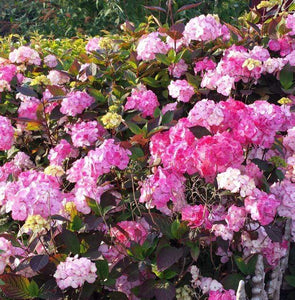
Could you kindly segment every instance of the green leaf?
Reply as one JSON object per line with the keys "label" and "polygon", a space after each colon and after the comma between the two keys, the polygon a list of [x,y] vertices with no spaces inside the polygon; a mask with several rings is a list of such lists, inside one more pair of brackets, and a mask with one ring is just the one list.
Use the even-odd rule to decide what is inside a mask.
{"label": "green leaf", "polygon": [[31,297],[35,297],[34,298],[39,296],[40,292],[40,290],[37,284],[34,280],[32,280],[29,285],[28,288],[29,292]]}
{"label": "green leaf", "polygon": [[196,244],[195,244],[190,248],[190,252],[192,257],[194,261],[198,261],[197,260],[200,254],[200,249],[198,245]]}
{"label": "green leaf", "polygon": [[292,285],[290,286],[295,287],[295,275],[287,275],[286,274],[285,279],[289,285]]}
{"label": "green leaf", "polygon": [[173,119],[174,115],[174,111],[167,111],[162,118],[162,123],[160,124],[166,125],[164,124],[169,124]]}
{"label": "green leaf", "polygon": [[223,279],[221,283],[223,284],[224,288],[225,289],[227,290],[232,289],[236,291],[238,291],[237,290],[240,280],[245,280],[244,276],[240,274],[236,273],[234,274],[230,274]]}
{"label": "green leaf", "polygon": [[79,231],[83,226],[83,222],[81,218],[79,216],[75,215],[73,219],[73,220],[70,225],[70,229],[74,231]]}
{"label": "green leaf", "polygon": [[135,86],[137,83],[137,78],[135,73],[130,70],[125,70],[127,71],[124,71],[125,78],[130,84]]}
{"label": "green leaf", "polygon": [[287,65],[281,70],[279,76],[280,82],[283,88],[286,89],[290,89],[293,84],[293,72],[291,71],[289,66]]}
{"label": "green leaf", "polygon": [[31,299],[29,288],[30,283],[28,279],[20,275],[10,274],[2,274],[4,275],[0,275],[0,279],[5,283],[5,285],[1,285],[1,290],[2,290],[6,297],[13,299]]}
{"label": "green leaf", "polygon": [[95,214],[101,216],[101,211],[99,206],[96,200],[93,199],[89,197],[85,196],[86,201],[88,205]]}
{"label": "green leaf", "polygon": [[247,264],[244,259],[241,257],[236,255],[235,257],[234,255],[234,259],[237,266],[242,273],[246,275],[250,275],[254,274],[257,260],[257,255],[253,256],[249,261]]}
{"label": "green leaf", "polygon": [[171,62],[172,63],[170,59],[164,54],[159,53],[155,55],[157,60],[162,63],[168,66],[170,66]]}
{"label": "green leaf", "polygon": [[155,78],[149,77],[145,77],[143,78],[142,79],[142,80],[145,84],[150,86],[156,88],[161,86],[161,83],[154,79]]}
{"label": "green leaf", "polygon": [[95,262],[97,269],[97,274],[101,280],[104,280],[108,278],[109,274],[109,269],[108,262],[105,260],[98,260]]}
{"label": "green leaf", "polygon": [[102,92],[98,90],[93,88],[89,88],[88,91],[90,95],[94,97],[97,101],[101,103],[105,103],[107,101],[106,97],[104,97],[102,93],[100,93]]}
{"label": "green leaf", "polygon": [[61,236],[67,248],[68,249],[74,254],[79,254],[80,252],[80,243],[78,238],[75,233],[68,230],[63,230],[63,233],[62,231]]}
{"label": "green leaf", "polygon": [[140,134],[142,133],[142,129],[136,124],[133,122],[127,122],[125,123],[129,126],[128,127],[132,133],[136,134]]}
{"label": "green leaf", "polygon": [[137,160],[139,158],[144,156],[144,154],[143,150],[139,147],[133,147],[129,150],[132,152],[131,159],[133,160]]}

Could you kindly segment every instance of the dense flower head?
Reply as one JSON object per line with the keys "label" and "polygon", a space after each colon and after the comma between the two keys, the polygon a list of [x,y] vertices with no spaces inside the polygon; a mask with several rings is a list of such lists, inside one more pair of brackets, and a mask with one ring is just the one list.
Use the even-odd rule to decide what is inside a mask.
{"label": "dense flower head", "polygon": [[54,276],[60,289],[65,289],[69,287],[76,289],[82,286],[86,281],[89,283],[94,283],[97,277],[96,273],[97,269],[95,263],[91,262],[88,258],[83,257],[78,259],[78,255],[74,257],[67,257],[65,262],[60,262],[58,266],[56,271],[53,276]]}
{"label": "dense flower head", "polygon": [[77,114],[81,114],[84,110],[94,103],[94,98],[89,95],[85,92],[78,91],[74,91],[67,94],[66,98],[63,99],[60,110],[63,114],[71,116],[76,116]]}
{"label": "dense flower head", "polygon": [[66,74],[62,72],[55,70],[51,70],[47,76],[47,77],[50,81],[52,85],[61,85],[69,82],[70,81],[70,77]]}
{"label": "dense flower head", "polygon": [[57,145],[53,148],[51,148],[49,153],[48,158],[49,159],[51,164],[57,166],[62,165],[63,161],[67,158],[70,157],[77,157],[78,155],[77,151],[75,151],[72,147],[66,140],[62,139],[59,143],[58,145]]}
{"label": "dense flower head", "polygon": [[3,116],[0,116],[0,137],[1,135],[0,144],[0,150],[8,150],[11,148],[14,141],[14,129],[11,124],[11,121],[7,118]]}
{"label": "dense flower head", "polygon": [[237,232],[242,228],[245,222],[247,214],[245,208],[243,207],[239,207],[235,205],[229,206],[228,213],[225,219],[229,229],[234,231]]}
{"label": "dense flower head", "polygon": [[22,46],[17,49],[13,50],[9,55],[9,58],[11,62],[19,64],[20,63],[26,63],[32,65],[38,65],[38,67],[41,63],[41,59],[37,51],[29,47],[25,46]]}
{"label": "dense flower head", "polygon": [[286,22],[286,26],[289,30],[290,28],[290,32],[287,34],[292,35],[294,36],[295,34],[295,15],[293,14],[289,14],[287,17]]}
{"label": "dense flower head", "polygon": [[112,139],[108,139],[104,141],[102,145],[94,150],[89,151],[88,155],[86,157],[76,160],[73,165],[68,171],[68,180],[71,182],[76,182],[85,180],[89,180],[91,182],[96,181],[98,177],[109,172],[112,167],[117,167],[122,170],[126,168],[129,162],[129,155],[131,155],[130,151],[123,148]]}
{"label": "dense flower head", "polygon": [[201,60],[196,62],[195,64],[194,71],[196,75],[198,73],[201,72],[215,69],[216,65],[216,63],[212,60],[207,57],[205,57],[205,58]]}
{"label": "dense flower head", "polygon": [[227,132],[222,133],[213,136],[207,136],[203,137],[198,141],[194,155],[194,161],[197,169],[201,176],[205,178],[209,182],[213,182],[213,181],[218,172],[223,172],[229,167],[239,167],[244,160],[242,147],[240,143],[233,139],[231,137]]}
{"label": "dense flower head", "polygon": [[8,83],[10,83],[12,79],[16,74],[17,72],[17,67],[15,65],[11,64],[6,64],[2,66],[0,66],[0,80],[3,80],[7,82]]}
{"label": "dense flower head", "polygon": [[188,69],[188,66],[183,59],[180,59],[180,61],[169,66],[168,70],[170,75],[176,78],[180,78]]}
{"label": "dense flower head", "polygon": [[99,50],[100,48],[99,43],[101,39],[100,37],[98,38],[99,37],[95,37],[91,39],[90,39],[87,44],[85,48],[86,48],[86,51],[90,52]]}
{"label": "dense flower head", "polygon": [[139,221],[123,221],[118,223],[114,226],[112,227],[110,231],[110,235],[115,238],[117,242],[121,245],[126,247],[130,247],[131,241],[137,243],[141,245],[143,244],[148,234],[149,227],[147,223],[143,219]]}
{"label": "dense flower head", "polygon": [[103,126],[96,121],[92,121],[86,122],[82,122],[76,123],[72,125],[68,126],[69,131],[74,146],[77,147],[89,146],[93,144],[106,133],[106,131]]}
{"label": "dense flower head", "polygon": [[255,189],[252,195],[247,197],[245,200],[245,207],[246,211],[250,213],[253,220],[259,221],[261,225],[267,225],[271,223],[274,219],[277,209],[281,202],[281,201],[277,199],[275,195],[266,193],[257,189]]}
{"label": "dense flower head", "polygon": [[192,228],[196,228],[201,226],[205,221],[206,223],[209,213],[205,206],[203,205],[195,205],[193,206],[186,206],[182,209],[181,214],[182,212],[182,220],[184,221],[188,221],[188,225]]}
{"label": "dense flower head", "polygon": [[135,109],[141,111],[143,116],[144,117],[149,116],[153,116],[155,110],[159,105],[159,103],[156,95],[153,91],[149,90],[143,85],[140,85],[136,88],[132,89],[132,91],[131,96],[127,97],[127,101],[124,107],[125,110]]}
{"label": "dense flower head", "polygon": [[11,242],[12,241],[10,241],[3,237],[0,237],[0,251],[1,249],[0,256],[0,274],[3,274],[6,265],[10,263],[9,258],[14,255],[14,248]]}
{"label": "dense flower head", "polygon": [[236,299],[235,292],[234,290],[225,290],[219,291],[219,290],[217,291],[210,291],[208,300],[234,300]]}
{"label": "dense flower head", "polygon": [[[171,212],[174,211],[179,211],[186,205],[184,192],[185,186],[184,188],[185,177],[171,169],[164,169],[159,166],[154,174],[149,176],[142,184],[141,191],[140,189],[141,195],[139,200],[141,203],[145,203],[149,207],[156,207],[158,210],[167,215],[171,215]],[[172,211],[170,210],[167,205],[169,201],[172,201],[173,206]]]}
{"label": "dense flower head", "polygon": [[31,120],[37,120],[37,111],[40,105],[40,100],[34,97],[31,97],[23,95],[21,93],[17,93],[19,94],[16,94],[16,98],[21,100],[20,105],[18,109],[18,114],[19,118],[23,118]]}
{"label": "dense flower head", "polygon": [[174,98],[175,98],[179,101],[185,102],[189,102],[190,98],[195,94],[194,89],[186,80],[177,80],[175,81],[171,81],[168,87],[169,95]]}
{"label": "dense flower head", "polygon": [[52,68],[56,67],[58,63],[57,59],[55,55],[50,54],[45,57],[44,58],[44,62],[48,67]]}
{"label": "dense flower head", "polygon": [[144,36],[140,39],[136,49],[137,51],[137,59],[140,60],[152,60],[156,58],[155,54],[161,53],[162,54],[166,54],[170,48],[166,43],[161,40],[160,35],[158,32],[153,32],[149,34]]}
{"label": "dense flower head", "polygon": [[208,14],[207,16],[203,15],[196,17],[192,19],[186,24],[184,32],[184,36],[188,43],[192,40],[199,41],[210,41],[214,40],[219,37],[224,36],[225,40],[229,38],[229,32],[226,26],[220,24],[220,22],[217,16]]}
{"label": "dense flower head", "polygon": [[18,181],[7,183],[6,188],[6,198],[5,202],[6,212],[12,212],[12,218],[15,220],[26,220],[28,215],[39,215],[46,219],[50,215],[56,214],[60,211],[62,202],[64,197],[59,188],[59,183],[55,177],[44,174],[43,172],[31,171],[22,172],[18,177]]}

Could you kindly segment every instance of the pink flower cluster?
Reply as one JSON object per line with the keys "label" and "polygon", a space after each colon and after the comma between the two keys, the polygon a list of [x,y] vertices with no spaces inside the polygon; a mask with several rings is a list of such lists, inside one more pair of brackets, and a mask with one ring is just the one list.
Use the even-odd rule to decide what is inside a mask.
{"label": "pink flower cluster", "polygon": [[0,116],[0,137],[1,135],[0,144],[0,150],[8,150],[11,148],[14,141],[14,129],[11,124],[11,121],[7,118],[3,116]]}
{"label": "pink flower cluster", "polygon": [[[184,186],[185,178],[180,174],[176,172],[172,169],[164,169],[159,167],[154,174],[149,176],[142,184],[141,191],[141,195],[139,201],[146,204],[148,208],[156,207],[158,210],[167,215],[171,215],[171,211],[180,211],[186,204],[184,192]],[[169,209],[167,205],[169,201],[172,201],[173,208]]]}
{"label": "pink flower cluster", "polygon": [[69,287],[76,289],[82,286],[86,282],[90,283],[94,283],[97,277],[96,273],[97,269],[94,263],[90,260],[84,257],[80,258],[77,256],[73,257],[67,257],[65,262],[60,262],[58,266],[56,271],[53,276],[54,276],[60,289],[64,290]]}
{"label": "pink flower cluster", "polygon": [[22,46],[17,49],[16,49],[9,54],[9,60],[13,63],[18,63],[16,64],[24,63],[32,65],[38,65],[38,67],[41,63],[41,59],[37,51],[29,47],[25,46]]}
{"label": "pink flower cluster", "polygon": [[132,90],[131,96],[127,97],[127,101],[124,108],[125,110],[136,109],[142,112],[143,117],[149,116],[153,116],[155,109],[160,105],[157,98],[156,94],[150,90],[146,90],[148,89],[143,85],[139,85],[137,88],[133,89]]}
{"label": "pink flower cluster", "polygon": [[96,121],[92,121],[86,122],[82,122],[76,123],[72,125],[69,125],[68,128],[74,146],[77,147],[89,146],[93,144],[106,133],[106,131],[103,126]]}
{"label": "pink flower cluster", "polygon": [[188,66],[183,59],[180,59],[180,61],[169,66],[168,70],[170,75],[176,78],[180,78],[188,69]]}
{"label": "pink flower cluster", "polygon": [[175,81],[171,81],[168,87],[169,95],[174,98],[175,98],[179,101],[185,102],[189,102],[190,98],[194,95],[194,88],[185,80],[177,80]]}
{"label": "pink flower cluster", "polygon": [[157,32],[153,32],[149,34],[144,36],[140,39],[136,49],[137,51],[137,59],[140,60],[152,60],[156,58],[156,54],[160,53],[162,54],[166,54],[170,48],[166,43],[162,41],[160,34]]}
{"label": "pink flower cluster", "polygon": [[89,95],[85,92],[78,91],[74,91],[67,94],[66,98],[63,99],[60,110],[63,114],[70,116],[76,116],[77,114],[81,114],[84,110],[94,103],[94,98]]}
{"label": "pink flower cluster", "polygon": [[49,160],[51,165],[61,166],[66,158],[73,157],[77,157],[78,155],[78,151],[72,148],[72,147],[66,140],[62,139],[59,143],[59,144],[55,146],[56,147],[50,149],[48,157]]}
{"label": "pink flower cluster", "polygon": [[187,221],[189,226],[192,228],[196,228],[201,226],[203,223],[207,221],[209,213],[205,206],[203,205],[195,205],[193,206],[186,206],[182,209],[181,214],[182,212],[182,219],[183,221]]}
{"label": "pink flower cluster", "polygon": [[102,145],[94,150],[89,151],[86,157],[79,159],[74,162],[72,167],[68,171],[68,177],[67,177],[70,182],[84,182],[88,180],[90,182],[96,182],[99,176],[110,172],[111,168],[116,167],[122,170],[126,168],[129,162],[129,155],[131,155],[130,151],[123,148],[112,139],[106,139]]}
{"label": "pink flower cluster", "polygon": [[41,215],[44,219],[51,215],[57,214],[60,211],[64,197],[63,193],[60,190],[59,184],[56,178],[52,176],[46,175],[44,173],[31,170],[23,172],[18,176],[18,180],[13,182],[7,182],[5,188],[3,203],[5,206],[7,212],[12,212],[12,218],[15,220],[25,221],[28,215]]}
{"label": "pink flower cluster", "polygon": [[225,25],[221,25],[217,16],[212,15],[208,14],[207,16],[203,15],[196,17],[192,19],[186,24],[185,29],[183,34],[185,39],[188,44],[193,40],[196,41],[212,41],[219,37],[223,37],[225,39],[229,39],[229,30]]}
{"label": "pink flower cluster", "polygon": [[294,36],[295,34],[295,15],[293,14],[288,14],[286,21],[286,27],[291,30],[288,34]]}
{"label": "pink flower cluster", "polygon": [[70,81],[70,77],[66,74],[63,72],[61,72],[56,70],[52,70],[48,73],[47,77],[50,81],[52,85],[62,85],[69,82]]}
{"label": "pink flower cluster", "polygon": [[55,55],[49,54],[51,55],[46,55],[48,56],[44,57],[44,62],[48,67],[52,68],[56,67],[58,63],[57,59]]}
{"label": "pink flower cluster", "polygon": [[86,47],[85,46],[87,52],[89,52],[96,51],[100,49],[99,42],[102,39],[100,38],[95,37],[91,39],[90,39],[87,44]]}
{"label": "pink flower cluster", "polygon": [[0,237],[0,274],[3,274],[5,268],[10,262],[10,257],[14,255],[14,248],[11,242],[3,237]]}

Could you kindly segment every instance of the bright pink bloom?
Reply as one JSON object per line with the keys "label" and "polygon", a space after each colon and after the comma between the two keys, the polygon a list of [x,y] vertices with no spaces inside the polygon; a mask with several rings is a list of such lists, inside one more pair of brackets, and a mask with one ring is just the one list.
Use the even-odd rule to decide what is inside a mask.
{"label": "bright pink bloom", "polygon": [[271,223],[274,219],[277,209],[281,202],[281,201],[276,198],[275,195],[266,193],[257,189],[255,189],[252,195],[247,197],[245,200],[245,207],[246,211],[250,213],[253,220],[259,221],[261,225],[267,225]]}
{"label": "bright pink bloom", "polygon": [[150,90],[147,90],[145,86],[143,85],[139,85],[136,89],[132,89],[132,91],[131,96],[127,97],[127,101],[124,108],[126,110],[134,109],[138,110],[142,112],[143,117],[149,116],[153,116],[155,110],[159,105],[159,103],[156,94]]}
{"label": "bright pink bloom", "polygon": [[101,39],[102,38],[93,37],[95,38],[90,39],[87,44],[86,47],[86,51],[89,52],[96,51],[100,49],[99,43]]}
{"label": "bright pink bloom", "polygon": [[66,158],[72,157],[76,157],[78,156],[78,152],[72,148],[72,147],[66,140],[62,139],[59,143],[59,144],[54,147],[55,148],[51,148],[49,153],[48,158],[50,160],[50,164],[58,166],[61,166]]}
{"label": "bright pink bloom", "polygon": [[229,229],[234,231],[237,232],[243,227],[245,222],[247,213],[244,207],[238,207],[234,205],[233,205],[228,209],[228,213],[225,219],[227,223]]}
{"label": "bright pink bloom", "polygon": [[295,16],[294,14],[290,14],[287,16],[286,23],[286,27],[291,30],[288,34],[294,36],[295,34]]}
{"label": "bright pink bloom", "polygon": [[9,258],[15,254],[14,248],[11,242],[3,237],[0,237],[0,251],[1,249],[0,256],[0,274],[3,274],[5,268],[7,264],[11,263],[10,262]]}
{"label": "bright pink bloom", "polygon": [[210,291],[208,300],[234,300],[236,299],[235,292],[234,290],[221,290],[223,291],[217,290],[219,291]]}
{"label": "bright pink bloom", "polygon": [[196,228],[201,226],[203,223],[207,221],[209,213],[205,206],[203,205],[195,205],[193,206],[186,206],[182,209],[181,214],[182,212],[182,220],[184,221],[188,221],[188,225],[192,228]]}
{"label": "bright pink bloom", "polygon": [[176,78],[180,78],[188,69],[188,66],[182,58],[178,63],[173,64],[169,66],[168,70],[170,75]]}
{"label": "bright pink bloom", "polygon": [[96,121],[83,122],[85,121],[78,123],[69,126],[71,138],[74,146],[77,147],[89,146],[93,144],[106,133],[106,131],[103,126]]}
{"label": "bright pink bloom", "polygon": [[8,118],[1,116],[0,117],[0,137],[1,135],[0,142],[0,150],[8,150],[11,148],[14,141],[14,129],[11,124],[11,122]]}
{"label": "bright pink bloom", "polygon": [[81,114],[84,110],[94,103],[94,98],[89,95],[85,92],[77,91],[73,92],[71,92],[63,99],[60,110],[63,114],[70,116],[76,116],[77,114]]}

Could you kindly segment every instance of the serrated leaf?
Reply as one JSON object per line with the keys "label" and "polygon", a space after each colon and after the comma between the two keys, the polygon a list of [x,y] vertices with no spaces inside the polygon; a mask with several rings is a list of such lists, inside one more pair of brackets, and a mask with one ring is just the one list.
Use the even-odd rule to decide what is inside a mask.
{"label": "serrated leaf", "polygon": [[182,248],[168,247],[163,247],[159,252],[157,256],[157,267],[159,271],[163,271],[169,268],[181,258],[183,254],[183,250]]}
{"label": "serrated leaf", "polygon": [[280,72],[279,76],[280,82],[283,88],[285,89],[289,89],[293,84],[293,78],[294,74],[293,73],[289,68],[290,67],[286,66]]}
{"label": "serrated leaf", "polygon": [[97,273],[100,279],[103,280],[107,279],[109,275],[109,269],[108,262],[105,260],[98,260],[95,262],[97,269]]}
{"label": "serrated leaf", "polygon": [[168,66],[172,63],[171,62],[169,58],[164,54],[159,53],[155,55],[157,60],[162,63]]}
{"label": "serrated leaf", "polygon": [[199,139],[205,136],[209,136],[208,135],[212,136],[211,132],[206,128],[202,126],[193,126],[195,127],[190,127],[189,129],[193,134],[195,137]]}
{"label": "serrated leaf", "polygon": [[30,281],[26,278],[20,275],[12,274],[2,274],[4,275],[0,275],[0,279],[6,284],[1,286],[1,290],[2,290],[6,297],[14,299],[31,299],[31,297],[29,289]]}
{"label": "serrated leaf", "polygon": [[106,97],[104,97],[102,93],[100,93],[102,92],[98,90],[93,88],[89,88],[88,90],[89,94],[95,98],[98,102],[103,103],[107,101]]}
{"label": "serrated leaf", "polygon": [[39,286],[37,284],[34,280],[32,280],[29,285],[28,288],[29,292],[31,297],[34,298],[39,296],[40,292]]}
{"label": "serrated leaf", "polygon": [[33,271],[37,272],[44,268],[49,262],[49,256],[47,255],[37,255],[33,257],[32,257],[30,261],[30,267],[31,267]]}
{"label": "serrated leaf", "polygon": [[22,94],[29,97],[33,97],[38,98],[38,94],[32,89],[26,86],[19,86],[21,87],[16,87],[16,90]]}
{"label": "serrated leaf", "polygon": [[63,238],[64,243],[67,248],[68,249],[74,254],[79,254],[80,252],[80,243],[78,238],[75,233],[68,230],[63,230],[63,232],[61,234],[62,240]]}
{"label": "serrated leaf", "polygon": [[168,124],[173,120],[174,115],[174,111],[167,111],[162,118],[162,122],[161,122],[163,125]]}
{"label": "serrated leaf", "polygon": [[136,124],[133,122],[126,122],[127,125],[131,132],[135,134],[140,134],[142,133],[142,129]]}
{"label": "serrated leaf", "polygon": [[150,86],[156,88],[161,86],[161,83],[154,79],[155,78],[149,77],[145,77],[141,79],[145,84]]}

